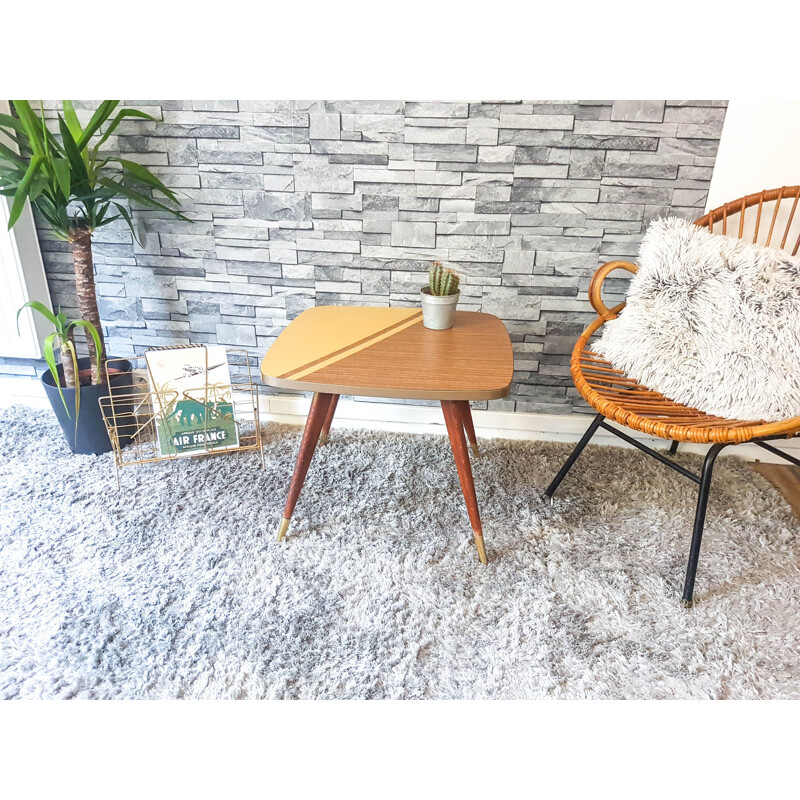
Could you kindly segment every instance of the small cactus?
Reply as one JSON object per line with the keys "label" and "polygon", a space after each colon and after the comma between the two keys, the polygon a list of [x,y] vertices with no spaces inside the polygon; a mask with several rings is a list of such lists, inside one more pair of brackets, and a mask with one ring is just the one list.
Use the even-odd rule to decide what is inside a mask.
{"label": "small cactus", "polygon": [[430,294],[438,296],[451,296],[459,293],[459,278],[453,270],[445,267],[438,261],[434,261],[429,271],[429,285],[428,287]]}

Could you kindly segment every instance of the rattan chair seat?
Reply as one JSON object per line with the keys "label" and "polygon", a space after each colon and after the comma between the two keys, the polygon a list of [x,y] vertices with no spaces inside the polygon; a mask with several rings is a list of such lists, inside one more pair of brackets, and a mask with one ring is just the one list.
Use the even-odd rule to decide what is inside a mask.
{"label": "rattan chair seat", "polygon": [[783,434],[790,438],[800,432],[800,417],[778,423],[769,423],[759,420],[755,421],[733,420],[714,416],[673,401],[628,377],[592,350],[588,342],[605,320],[598,320],[584,332],[573,352],[571,363],[571,373],[578,391],[591,406],[607,418],[644,434],[684,442],[707,443],[739,443],[758,438]]}

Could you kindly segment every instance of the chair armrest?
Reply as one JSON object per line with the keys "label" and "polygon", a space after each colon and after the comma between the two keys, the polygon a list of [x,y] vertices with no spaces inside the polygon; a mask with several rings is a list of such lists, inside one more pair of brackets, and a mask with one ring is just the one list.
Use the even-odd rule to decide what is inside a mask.
{"label": "chair armrest", "polygon": [[613,271],[617,269],[623,269],[633,274],[638,271],[638,266],[632,263],[624,261],[613,261],[605,264],[596,271],[591,281],[588,294],[591,304],[600,317],[604,319],[610,319],[615,318],[624,307],[626,303],[622,303],[610,309],[605,306],[602,299],[602,286],[607,276]]}

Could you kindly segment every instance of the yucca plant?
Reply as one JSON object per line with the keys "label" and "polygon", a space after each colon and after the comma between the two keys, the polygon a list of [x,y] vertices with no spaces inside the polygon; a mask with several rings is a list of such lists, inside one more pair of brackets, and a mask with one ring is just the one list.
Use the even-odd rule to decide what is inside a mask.
{"label": "yucca plant", "polygon": [[451,296],[459,293],[459,277],[452,269],[444,267],[442,263],[438,261],[433,261],[429,271],[429,293],[436,296]]}
{"label": "yucca plant", "polygon": [[[180,204],[175,194],[144,166],[122,158],[104,154],[102,148],[126,117],[154,120],[152,116],[134,108],[123,108],[114,114],[120,101],[108,100],[101,102],[85,127],[81,126],[72,101],[63,101],[62,112],[57,115],[58,134],[49,131],[41,102],[39,115],[27,101],[11,101],[16,115],[0,114],[0,131],[7,139],[0,138],[0,193],[11,198],[9,229],[16,224],[27,199],[47,222],[57,237],[70,243],[73,255],[77,298],[81,316],[94,332],[84,324],[94,384],[105,381],[102,364],[106,354],[96,296],[92,252],[92,233],[98,228],[122,218],[137,239],[129,211],[120,201],[132,201],[148,208],[160,210],[188,221],[179,211]],[[73,388],[78,375],[70,375],[65,362],[64,373],[66,386]],[[74,320],[69,331],[81,323]]]}
{"label": "yucca plant", "polygon": [[75,423],[77,428],[78,416],[80,409],[80,377],[73,333],[74,329],[78,327],[83,328],[93,341],[97,352],[101,351],[101,335],[97,328],[86,320],[69,320],[59,308],[58,314],[53,314],[48,308],[38,301],[28,301],[17,311],[17,326],[19,326],[19,316],[27,306],[43,315],[55,328],[54,332],[46,337],[43,346],[43,354],[68,417],[71,417],[70,410],[62,390],[61,382],[55,359],[55,348],[59,348],[65,385],[75,387]]}

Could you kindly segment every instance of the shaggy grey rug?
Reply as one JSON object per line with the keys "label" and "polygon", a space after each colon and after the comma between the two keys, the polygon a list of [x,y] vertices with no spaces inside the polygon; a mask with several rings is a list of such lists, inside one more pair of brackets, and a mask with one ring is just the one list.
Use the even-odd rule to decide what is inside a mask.
{"label": "shaggy grey rug", "polygon": [[[444,437],[333,430],[332,443],[318,450],[285,543],[274,539],[301,434],[294,428],[266,425],[266,470],[254,454],[211,457],[123,470],[123,491],[117,492],[111,458],[69,455],[51,413],[18,408],[4,417],[0,429],[0,697],[22,698],[800,698],[800,528],[779,493],[741,461],[723,458],[716,469],[694,609],[686,612],[679,601],[694,507],[694,487],[643,454],[616,448],[588,447],[551,505],[540,494],[571,448],[565,444],[486,440],[474,468],[490,561],[486,568],[478,564],[448,442]],[[698,468],[698,458],[686,455],[681,462]]]}

